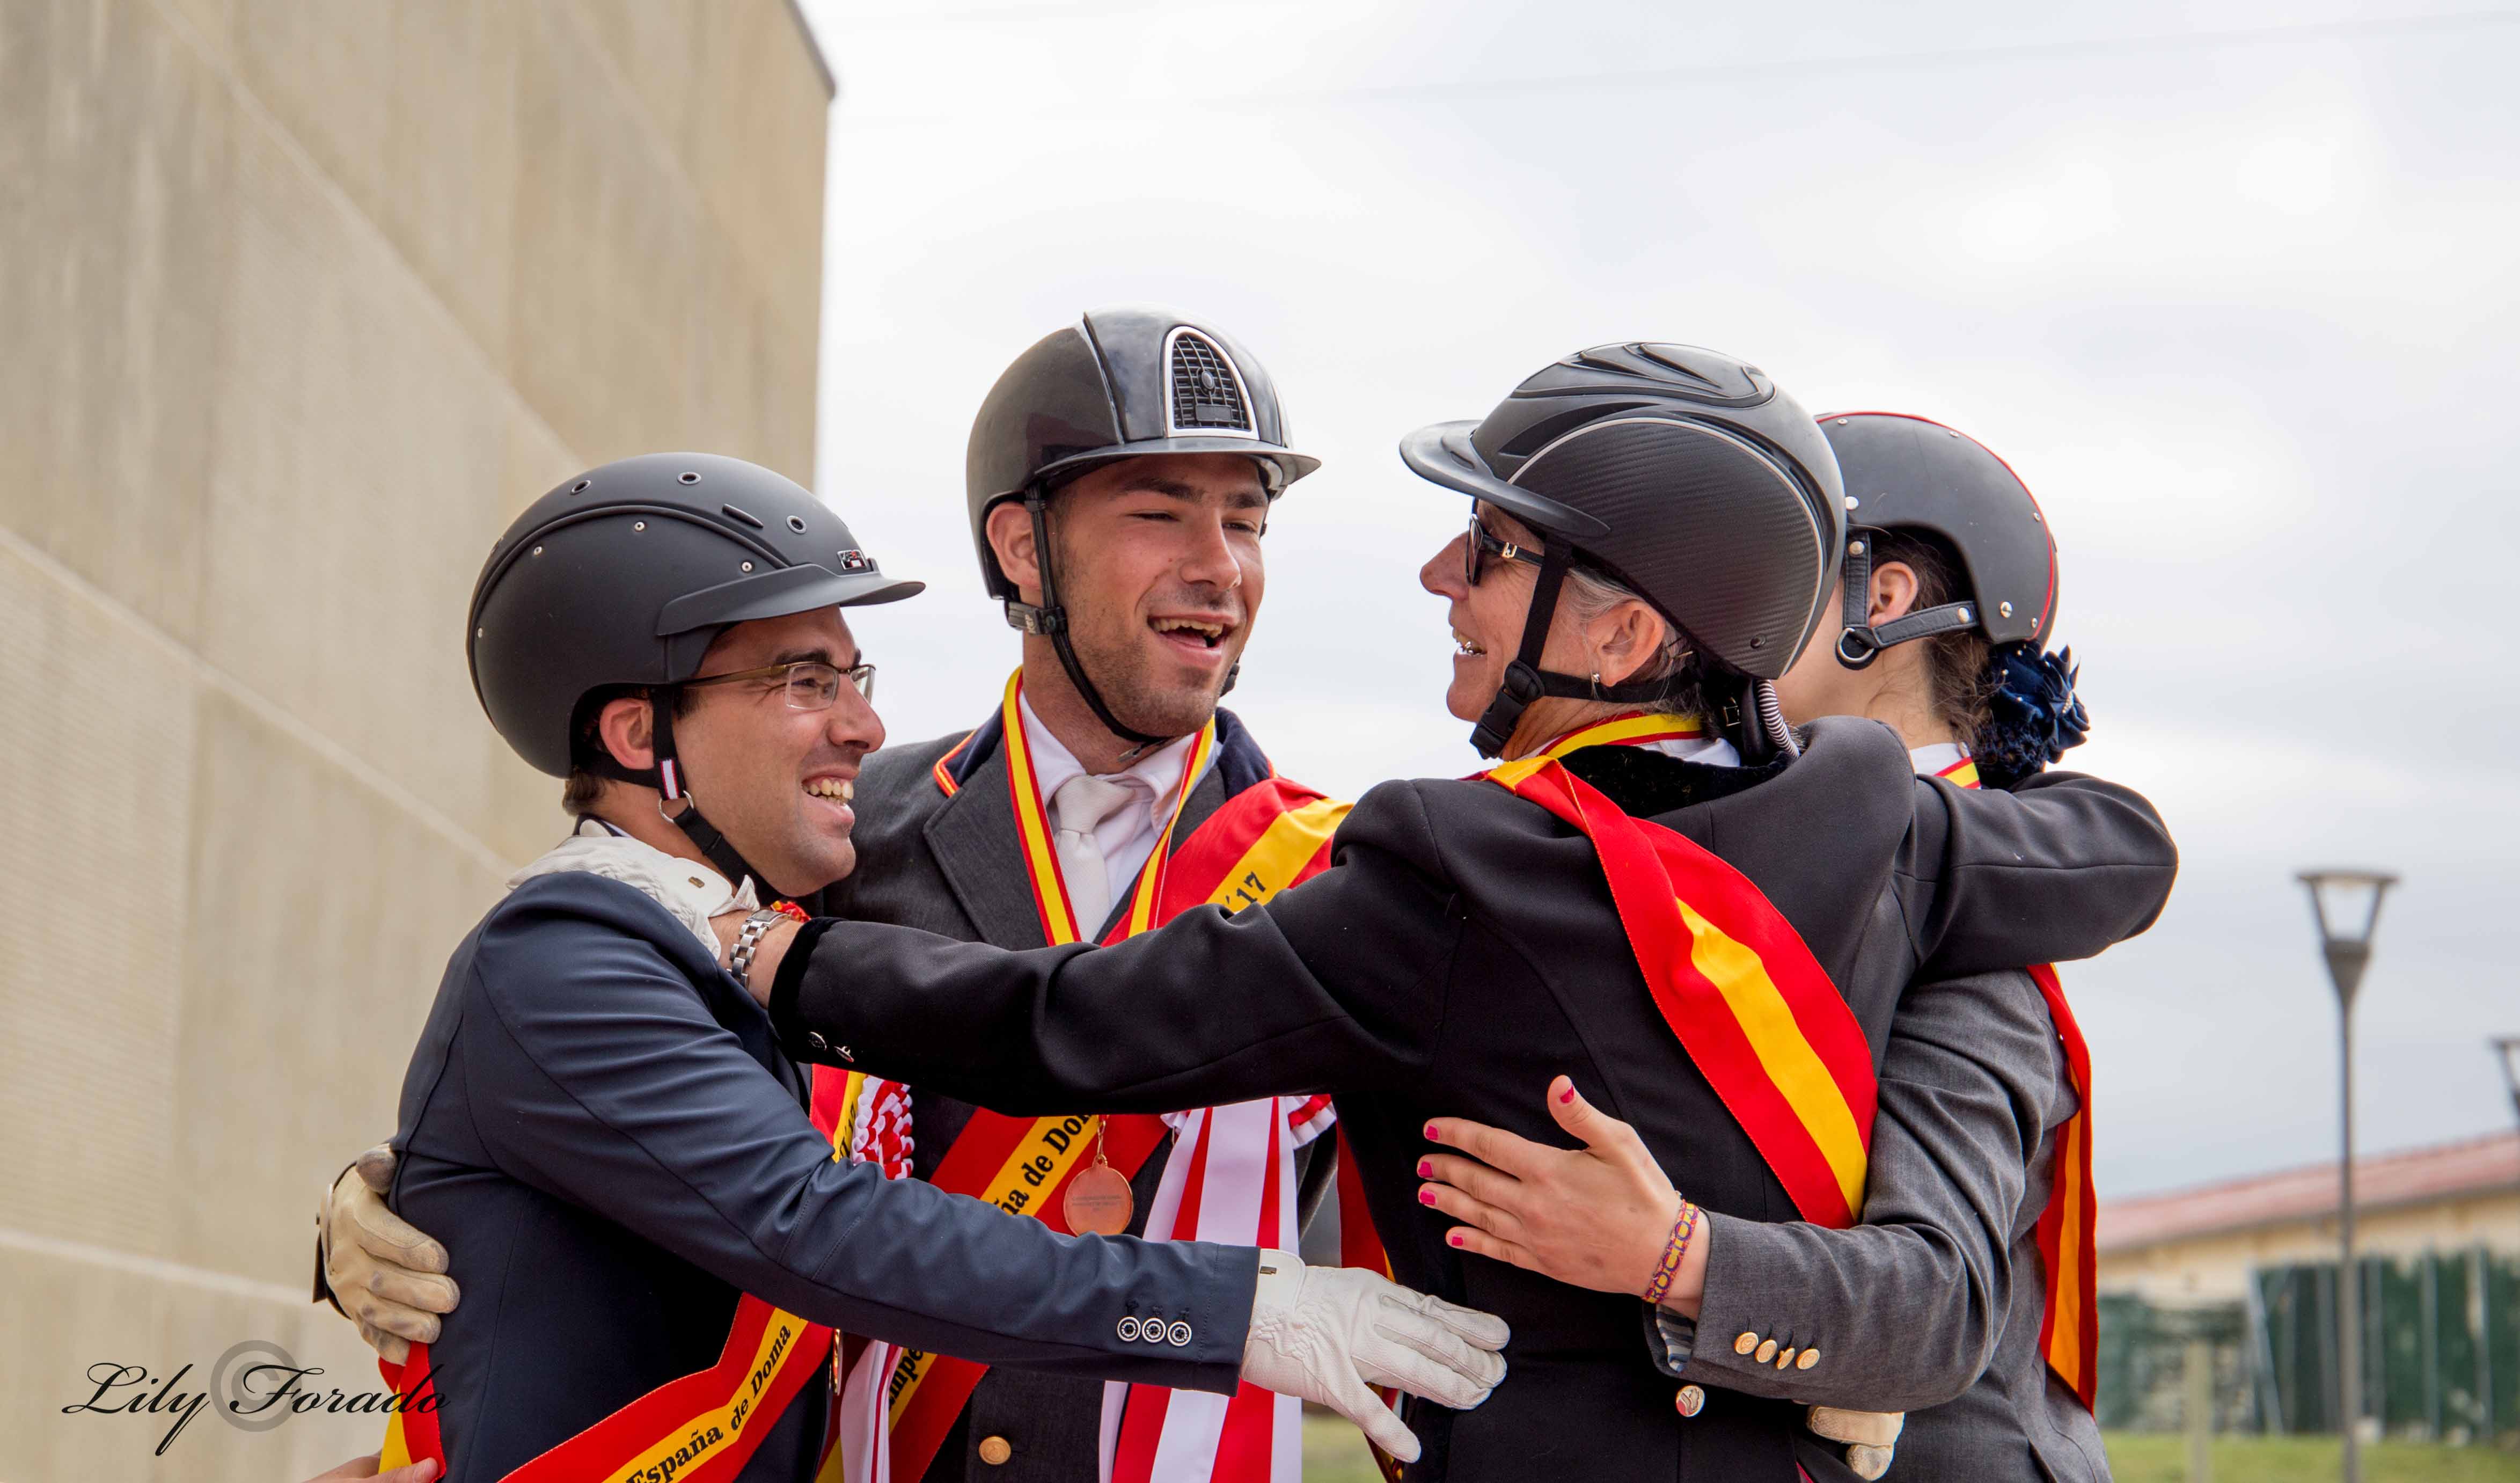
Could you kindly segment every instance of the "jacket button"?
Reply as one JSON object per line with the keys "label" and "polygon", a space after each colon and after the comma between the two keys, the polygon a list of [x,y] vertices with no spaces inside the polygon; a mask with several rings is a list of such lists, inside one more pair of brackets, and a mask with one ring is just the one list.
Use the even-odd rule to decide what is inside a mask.
{"label": "jacket button", "polygon": [[809,1047],[818,1052],[828,1050],[828,1043],[823,1035],[819,1031],[807,1033],[806,1042]]}
{"label": "jacket button", "polygon": [[1759,1335],[1751,1331],[1744,1331],[1736,1337],[1733,1343],[1733,1350],[1736,1355],[1749,1356],[1759,1343]]}
{"label": "jacket button", "polygon": [[1169,1325],[1164,1336],[1169,1345],[1178,1348],[1188,1347],[1193,1335],[1193,1330],[1191,1325],[1184,1321],[1176,1320]]}
{"label": "jacket button", "polygon": [[1806,1348],[1797,1358],[1796,1365],[1799,1370],[1807,1371],[1815,1367],[1820,1361],[1821,1356],[1818,1350]]}
{"label": "jacket button", "polygon": [[1790,1346],[1785,1346],[1778,1351],[1776,1361],[1776,1367],[1779,1371],[1791,1368],[1796,1356],[1796,1351]]}
{"label": "jacket button", "polygon": [[1702,1388],[1694,1384],[1682,1386],[1676,1396],[1675,1407],[1682,1417],[1693,1417],[1704,1408],[1705,1394]]}
{"label": "jacket button", "polygon": [[1758,1346],[1754,1356],[1756,1363],[1766,1365],[1773,1361],[1779,1347],[1775,1339],[1771,1338],[1764,1341]]}
{"label": "jacket button", "polygon": [[1012,1457],[1012,1446],[1004,1437],[992,1435],[984,1439],[979,1445],[977,1450],[980,1461],[992,1466],[1004,1465]]}

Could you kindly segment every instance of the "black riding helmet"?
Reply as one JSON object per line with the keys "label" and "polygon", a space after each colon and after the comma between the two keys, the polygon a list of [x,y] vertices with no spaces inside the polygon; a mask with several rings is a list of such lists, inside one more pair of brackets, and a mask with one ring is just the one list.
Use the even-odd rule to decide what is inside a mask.
{"label": "black riding helmet", "polygon": [[[1142,747],[1164,742],[1125,726],[1112,715],[1073,652],[1053,567],[1047,525],[1048,496],[1061,483],[1118,460],[1160,454],[1230,453],[1253,458],[1271,500],[1320,465],[1287,446],[1284,419],[1273,382],[1257,360],[1214,327],[1162,309],[1128,307],[1094,310],[1026,349],[997,380],[975,419],[967,453],[967,495],[969,522],[987,592],[1003,602],[1010,626],[1050,638],[1070,680],[1107,731]],[[1041,605],[1028,606],[1000,569],[985,530],[989,510],[1009,499],[1022,499],[1031,517],[1041,576]]]}
{"label": "black riding helmet", "polygon": [[1482,421],[1433,425],[1403,439],[1401,457],[1419,475],[1504,510],[1544,534],[1543,562],[1518,653],[1472,737],[1483,756],[1500,754],[1524,707],[1544,695],[1650,704],[1667,697],[1669,680],[1604,687],[1538,667],[1558,592],[1570,563],[1590,567],[1639,593],[1688,639],[1708,676],[1735,681],[1723,720],[1747,760],[1793,746],[1766,684],[1786,671],[1816,627],[1845,538],[1837,466],[1808,415],[1759,369],[1719,352],[1686,345],[1631,342],[1579,351],[1529,378]]}
{"label": "black riding helmet", "polygon": [[[2058,595],[2054,541],[2035,498],[2006,463],[1975,440],[1931,420],[1898,413],[1856,412],[1824,415],[1819,423],[1839,464],[1849,517],[1842,631],[1836,643],[1839,659],[1853,669],[1868,666],[1882,649],[1939,633],[1977,628],[1995,645],[2042,640],[2050,633]],[[1868,622],[1871,534],[1904,528],[1927,532],[1951,546],[1963,567],[1968,590],[1954,601],[1874,627]]]}
{"label": "black riding helmet", "polygon": [[[1987,785],[2006,787],[2050,764],[2087,736],[2091,718],[2075,692],[2077,673],[2070,652],[2044,652],[2041,646],[2053,636],[2059,585],[2054,538],[2035,498],[2011,468],[1990,450],[1955,429],[1916,416],[1878,412],[1827,414],[1819,422],[1840,464],[1850,517],[1840,632],[1833,647],[1840,663],[1862,669],[1888,647],[1940,634],[1978,630],[1991,645],[1987,721],[1969,742]],[[1869,572],[1882,535],[1922,532],[1949,548],[1961,565],[1964,588],[1951,600],[1876,626],[1868,623]]]}
{"label": "black riding helmet", "polygon": [[[669,816],[733,881],[755,874],[699,813],[699,799],[675,755],[672,733],[673,690],[694,677],[716,634],[736,623],[832,607],[887,603],[914,596],[924,583],[886,577],[832,511],[791,480],[749,463],[715,455],[665,452],[612,462],[560,484],[529,507],[495,544],[475,585],[467,635],[468,657],[477,697],[498,733],[536,769],[562,778],[575,767],[653,786],[685,808]],[[645,689],[653,703],[653,768],[631,770],[578,735],[585,707],[599,696],[627,687]]]}

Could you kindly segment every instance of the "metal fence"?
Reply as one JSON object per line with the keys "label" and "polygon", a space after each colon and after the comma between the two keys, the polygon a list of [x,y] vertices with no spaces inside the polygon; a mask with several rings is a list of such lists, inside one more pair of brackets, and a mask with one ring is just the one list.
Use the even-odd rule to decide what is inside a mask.
{"label": "metal fence", "polygon": [[[2104,1428],[2179,1430],[2186,1421],[2185,1371],[2190,1343],[2201,1343],[2213,1366],[2213,1429],[2295,1433],[2334,1432],[2338,1426],[2337,1264],[2266,1267],[2253,1273],[2245,1302],[2206,1308],[2158,1309],[2129,1295],[2101,1297],[2097,1413]],[[2520,1445],[2520,1259],[2476,1249],[2405,1258],[2367,1257],[2360,1260],[2363,1424],[2391,1436],[2463,1443],[2499,1440]]]}

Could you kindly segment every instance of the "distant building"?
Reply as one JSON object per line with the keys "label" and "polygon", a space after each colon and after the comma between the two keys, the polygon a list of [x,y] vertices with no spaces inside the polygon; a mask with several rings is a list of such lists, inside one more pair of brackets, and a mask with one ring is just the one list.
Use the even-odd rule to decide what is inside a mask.
{"label": "distant building", "polygon": [[[2253,1268],[2333,1261],[2337,1250],[2338,1168],[2333,1161],[2102,1204],[2097,1214],[2098,1286],[2101,1293],[2134,1295],[2156,1307],[2191,1307],[2241,1301]],[[2520,1132],[2501,1133],[2362,1159],[2356,1166],[2357,1248],[2364,1256],[2403,1256],[2484,1247],[2498,1253],[2520,1253]]]}
{"label": "distant building", "polygon": [[[2339,1419],[2337,1165],[2323,1163],[2101,1205],[2097,1218],[2100,1328],[2098,1411],[2103,1426],[2162,1430],[2183,1424],[2190,1346],[2208,1345],[2216,1428],[2332,1435]],[[2367,1435],[2520,1445],[2520,1132],[2497,1134],[2358,1161],[2355,1180],[2362,1405],[2361,1425]]]}

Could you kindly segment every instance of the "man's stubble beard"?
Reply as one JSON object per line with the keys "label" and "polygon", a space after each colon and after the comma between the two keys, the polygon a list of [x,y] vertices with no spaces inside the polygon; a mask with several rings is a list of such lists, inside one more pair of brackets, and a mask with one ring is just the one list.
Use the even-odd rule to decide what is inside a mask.
{"label": "man's stubble beard", "polygon": [[1147,735],[1172,740],[1198,731],[1212,717],[1221,697],[1208,683],[1186,687],[1159,685],[1152,675],[1151,657],[1135,634],[1124,634],[1114,643],[1102,634],[1071,628],[1071,643],[1081,667],[1115,717],[1123,724]]}
{"label": "man's stubble beard", "polygon": [[[1133,605],[1107,619],[1117,633],[1107,633],[1096,624],[1080,624],[1073,599],[1061,598],[1069,612],[1069,642],[1084,675],[1119,723],[1143,734],[1169,740],[1191,735],[1205,726],[1219,705],[1223,684],[1161,688],[1152,680],[1144,625]],[[1050,549],[1058,573],[1079,570],[1054,509],[1050,522]],[[1235,640],[1241,643],[1251,617],[1245,610]],[[1213,605],[1192,601],[1183,605],[1205,608]]]}

